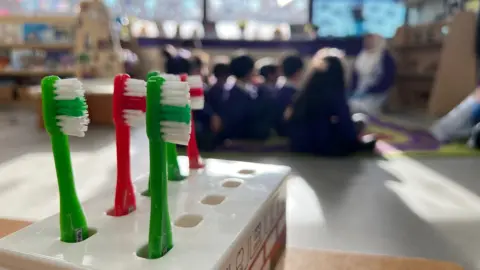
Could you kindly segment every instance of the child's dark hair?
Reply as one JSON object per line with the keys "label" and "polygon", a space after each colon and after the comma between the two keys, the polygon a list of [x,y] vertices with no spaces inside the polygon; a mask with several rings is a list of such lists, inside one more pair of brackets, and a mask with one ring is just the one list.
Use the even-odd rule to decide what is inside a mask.
{"label": "child's dark hair", "polygon": [[282,64],[282,70],[285,77],[289,78],[293,76],[303,69],[304,65],[303,60],[299,55],[288,55],[283,59]]}
{"label": "child's dark hair", "polygon": [[190,73],[193,70],[198,70],[196,69],[202,70],[204,65],[203,61],[202,60],[199,56],[193,56],[190,60]]}
{"label": "child's dark hair", "polygon": [[246,55],[241,55],[232,59],[230,65],[230,70],[231,74],[240,79],[242,79],[246,77],[250,74],[251,74],[254,69],[254,61],[250,56]]}
{"label": "child's dark hair", "polygon": [[213,70],[213,74],[217,79],[220,78],[227,78],[230,74],[230,69],[228,64],[224,63],[218,63],[214,65]]}
{"label": "child's dark hair", "polygon": [[269,64],[262,66],[259,71],[260,75],[266,79],[268,79],[271,75],[275,75],[276,74],[278,70],[278,66],[274,64]]}

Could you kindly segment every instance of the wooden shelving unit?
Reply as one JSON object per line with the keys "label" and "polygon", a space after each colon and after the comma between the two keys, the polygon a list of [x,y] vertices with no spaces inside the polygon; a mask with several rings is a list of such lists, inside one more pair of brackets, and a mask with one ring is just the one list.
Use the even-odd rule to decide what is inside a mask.
{"label": "wooden shelving unit", "polygon": [[18,70],[4,69],[5,70],[0,70],[0,77],[34,77],[45,76],[53,74],[64,77],[71,77],[75,75],[76,71],[75,69],[70,69],[48,70],[36,70],[34,69],[30,70],[26,69],[22,70]]}
{"label": "wooden shelving unit", "polygon": [[120,43],[119,39],[112,33],[111,20],[107,9],[102,0],[85,0],[80,3],[80,13],[76,16],[38,16],[16,15],[0,16],[0,25],[22,25],[28,23],[46,24],[55,26],[59,26],[72,32],[72,40],[68,41],[50,42],[43,43],[21,42],[0,43],[0,50],[25,50],[58,51],[65,51],[71,53],[75,60],[74,67],[60,67],[54,70],[50,69],[40,70],[36,68],[20,70],[4,69],[0,69],[0,77],[6,77],[11,76],[15,77],[42,76],[50,74],[55,74],[60,76],[95,77],[112,77],[116,74],[124,72]]}
{"label": "wooden shelving unit", "polygon": [[407,110],[424,111],[435,116],[441,116],[447,113],[473,91],[476,85],[476,60],[474,52],[475,40],[475,29],[476,15],[471,12],[460,12],[447,21],[414,26],[403,26],[398,29],[392,43],[392,48],[396,56],[397,68],[397,75],[396,86],[398,101],[401,107]]}
{"label": "wooden shelving unit", "polygon": [[55,62],[42,68],[45,61],[36,65],[25,65],[25,69],[13,69],[9,64],[0,70],[0,80],[10,79],[17,85],[13,87],[18,95],[13,95],[11,88],[0,89],[0,91],[11,91],[4,96],[19,96],[20,89],[25,89],[24,85],[38,84],[42,76],[55,75],[62,77],[95,78],[113,78],[116,74],[125,72],[123,63],[122,54],[119,38],[113,34],[111,25],[113,22],[105,5],[102,0],[83,0],[80,4],[80,12],[75,16],[46,16],[14,15],[0,16],[0,29],[6,33],[22,33],[13,31],[26,23],[51,25],[71,33],[71,40],[62,39],[57,42],[53,41],[31,40],[24,42],[25,38],[19,34],[13,38],[6,38],[5,34],[0,41],[0,51],[23,50],[29,50],[47,53],[54,52],[65,52],[71,56],[70,62]]}
{"label": "wooden shelving unit", "polygon": [[40,43],[16,43],[12,44],[4,43],[0,43],[0,50],[5,49],[11,49],[9,50],[16,49],[37,50],[64,50],[73,51],[74,47],[73,43],[50,43],[52,44],[44,43],[46,44]]}
{"label": "wooden shelving unit", "polygon": [[77,18],[74,16],[54,16],[32,15],[27,16],[25,15],[2,15],[0,18],[0,24],[14,24],[37,23],[42,23],[53,25],[66,25],[75,26]]}

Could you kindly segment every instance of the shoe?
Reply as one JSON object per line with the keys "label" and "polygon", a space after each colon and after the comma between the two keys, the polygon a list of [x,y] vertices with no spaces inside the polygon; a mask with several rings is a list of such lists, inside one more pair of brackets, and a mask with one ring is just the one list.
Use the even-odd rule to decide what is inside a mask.
{"label": "shoe", "polygon": [[363,136],[362,136],[359,143],[359,150],[361,151],[372,152],[375,150],[377,139],[375,135],[371,134]]}
{"label": "shoe", "polygon": [[364,114],[360,113],[356,113],[352,115],[352,120],[354,123],[357,134],[362,135],[362,134],[366,127],[368,123],[368,116]]}

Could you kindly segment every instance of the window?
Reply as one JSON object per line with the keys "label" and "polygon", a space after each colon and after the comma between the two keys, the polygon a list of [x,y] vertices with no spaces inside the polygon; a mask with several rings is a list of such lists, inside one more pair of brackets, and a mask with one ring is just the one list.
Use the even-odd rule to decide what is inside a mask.
{"label": "window", "polygon": [[353,10],[358,7],[362,7],[362,14],[364,19],[363,26],[363,31],[376,33],[388,38],[392,37],[395,33],[397,28],[404,23],[406,9],[403,3],[397,0],[338,0],[334,1],[324,0],[313,0],[312,11],[312,22],[319,27],[319,36],[328,36],[341,37],[355,35],[357,34],[357,24],[354,18]]}
{"label": "window", "polygon": [[478,0],[468,0],[465,4],[466,11],[467,10],[472,11],[476,13],[478,13],[480,6],[480,1]]}
{"label": "window", "polygon": [[119,0],[124,2],[124,8],[126,15],[138,17],[142,19],[157,20],[169,20],[182,21],[191,20],[202,21],[203,0],[146,0],[142,1],[136,0]]}
{"label": "window", "polygon": [[136,38],[141,37],[146,37],[151,38],[158,37],[160,32],[155,22],[143,20],[134,20],[136,21],[132,22],[131,29],[132,36]]}
{"label": "window", "polygon": [[0,10],[5,10],[5,13],[20,14],[29,14],[39,12],[46,15],[53,14],[74,14],[78,9],[79,0],[58,0],[54,1],[48,0],[0,0]]}
{"label": "window", "polygon": [[[233,40],[237,39],[256,40],[267,40],[280,39],[285,40],[290,38],[291,34],[290,28],[289,24],[285,23],[278,23],[255,21],[248,21],[243,36],[237,22],[231,21],[220,21],[215,24],[215,30],[218,38],[220,39]],[[280,32],[276,35],[276,31]]]}
{"label": "window", "polygon": [[270,40],[277,39],[276,34],[277,29],[281,33],[279,33],[282,37],[281,39],[290,39],[290,29],[289,25],[284,23],[282,24],[268,22],[254,21],[250,21],[247,25],[245,32],[245,39],[250,40]]}
{"label": "window", "polygon": [[178,23],[175,21],[166,21],[162,22],[162,27],[164,34],[165,37],[168,38],[175,38],[177,34]]}
{"label": "window", "polygon": [[203,38],[205,34],[204,32],[204,28],[202,23],[198,21],[185,21],[180,24],[179,34],[182,39],[201,38]]}
{"label": "window", "polygon": [[113,17],[122,16],[124,15],[124,9],[122,0],[103,0],[104,2],[104,3],[109,10],[110,13]]}
{"label": "window", "polygon": [[283,23],[302,24],[308,22],[309,8],[308,10],[309,0],[234,0],[207,0],[207,17],[209,21],[233,21],[248,20],[268,22]]}
{"label": "window", "polygon": [[242,38],[242,34],[240,29],[236,22],[232,21],[220,21],[216,23],[215,28],[218,38],[221,39],[229,40],[240,39]]}

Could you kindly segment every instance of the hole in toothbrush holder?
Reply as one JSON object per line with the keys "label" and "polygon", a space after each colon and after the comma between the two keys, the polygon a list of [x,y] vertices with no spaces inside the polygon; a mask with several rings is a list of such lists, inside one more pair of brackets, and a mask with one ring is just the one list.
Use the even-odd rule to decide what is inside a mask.
{"label": "hole in toothbrush holder", "polygon": [[174,223],[175,226],[183,228],[192,228],[198,226],[203,220],[203,216],[196,214],[185,214],[176,219]]}
{"label": "hole in toothbrush holder", "polygon": [[237,188],[242,185],[244,181],[242,179],[230,178],[231,179],[226,179],[222,184],[223,187],[228,188]]}
{"label": "hole in toothbrush holder", "polygon": [[90,228],[90,226],[87,230],[87,234],[86,238],[83,239],[81,235],[81,232],[77,232],[78,236],[76,241],[64,241],[60,239],[61,242],[71,244],[79,243],[87,240],[96,234],[99,231],[95,228]]}
{"label": "hole in toothbrush holder", "polygon": [[238,174],[247,175],[252,175],[256,173],[255,170],[251,169],[242,169],[238,171]]}
{"label": "hole in toothbrush holder", "polygon": [[218,205],[222,203],[223,203],[226,198],[225,196],[221,195],[206,195],[201,201],[202,204],[213,206]]}
{"label": "hole in toothbrush holder", "polygon": [[[145,244],[138,249],[136,253],[136,256],[144,259],[151,260],[160,259],[158,258],[150,258],[148,255],[148,244]],[[161,256],[159,257],[161,258],[167,254],[173,247],[170,247],[172,248],[163,251]]]}

